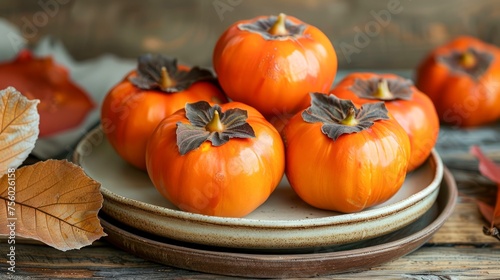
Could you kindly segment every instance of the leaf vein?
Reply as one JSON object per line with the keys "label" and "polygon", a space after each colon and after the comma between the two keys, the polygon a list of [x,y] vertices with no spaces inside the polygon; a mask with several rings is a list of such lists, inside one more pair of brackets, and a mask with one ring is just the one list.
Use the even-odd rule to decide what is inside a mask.
{"label": "leaf vein", "polygon": [[[24,110],[21,114],[17,115],[13,114],[15,115],[13,119],[5,126],[3,126],[4,123],[3,123],[5,116],[7,110],[4,110],[4,114],[2,118],[2,126],[0,133],[1,135],[5,130],[6,128],[11,126],[11,124],[15,122],[19,117],[24,116],[22,115],[32,107],[29,105],[25,107]],[[19,102],[16,102],[16,105],[15,110],[17,110],[17,105],[18,107]]]}
{"label": "leaf vein", "polygon": [[[24,137],[16,137],[16,142],[7,143],[4,147],[0,147],[0,151],[10,148],[15,145],[26,140],[31,137],[36,133],[34,132],[30,133],[32,134],[27,135]],[[25,150],[27,149],[23,149],[23,151]]]}
{"label": "leaf vein", "polygon": [[[48,217],[54,218],[55,219],[59,221],[72,227],[75,227],[85,232],[92,233],[94,232],[92,232],[80,227],[76,226],[73,224],[58,217],[48,212],[40,210],[36,208],[29,205],[23,204],[25,203],[20,203],[16,202],[16,204],[18,204],[22,207],[20,208],[24,207],[28,208],[33,209],[42,213]],[[22,211],[21,212],[22,214]],[[97,219],[97,216],[96,217]]]}

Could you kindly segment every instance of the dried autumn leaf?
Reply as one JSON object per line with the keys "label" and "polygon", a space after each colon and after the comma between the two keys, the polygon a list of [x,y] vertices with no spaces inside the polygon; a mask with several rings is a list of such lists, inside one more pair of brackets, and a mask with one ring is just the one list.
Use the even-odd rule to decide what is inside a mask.
{"label": "dried autumn leaf", "polygon": [[[90,244],[94,241],[105,235],[99,221],[97,214],[102,205],[103,198],[99,190],[100,184],[85,175],[84,171],[79,167],[67,161],[50,160],[21,168],[13,173],[6,174],[0,180],[0,200],[5,204],[0,209],[0,234],[10,234],[9,226],[14,223],[16,236],[35,239],[62,251],[77,249]],[[14,189],[9,181],[14,181]],[[11,206],[13,200],[15,205]]]}
{"label": "dried autumn leaf", "polygon": [[39,133],[39,117],[36,106],[40,102],[37,100],[29,100],[25,97],[12,86],[0,91],[0,176],[7,173],[8,168],[17,168],[28,156],[33,149]]}
{"label": "dried autumn leaf", "polygon": [[497,195],[495,207],[492,207],[480,201],[478,204],[480,211],[484,217],[486,219],[491,223],[489,228],[485,228],[484,231],[487,234],[495,237],[500,239],[500,166],[498,166],[491,160],[483,154],[479,147],[473,146],[470,151],[474,156],[478,158],[479,162],[479,170],[483,176],[488,178],[497,184]]}

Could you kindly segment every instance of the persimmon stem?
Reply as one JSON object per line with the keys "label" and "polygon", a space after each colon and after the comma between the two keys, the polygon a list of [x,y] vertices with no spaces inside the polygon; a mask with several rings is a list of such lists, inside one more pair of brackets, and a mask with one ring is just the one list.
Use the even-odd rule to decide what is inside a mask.
{"label": "persimmon stem", "polygon": [[374,95],[377,98],[383,100],[389,100],[393,98],[394,97],[389,88],[388,83],[386,79],[380,79],[380,81],[378,83],[376,91]]}
{"label": "persimmon stem", "polygon": [[221,121],[220,118],[219,112],[216,110],[214,110],[214,114],[211,121],[205,126],[206,129],[211,132],[223,132],[224,130],[224,126]]}
{"label": "persimmon stem", "polygon": [[350,107],[348,111],[348,113],[345,119],[341,121],[341,124],[351,126],[355,126],[358,124],[358,120],[356,118],[355,113],[355,109],[352,107]]}
{"label": "persimmon stem", "polygon": [[284,13],[280,13],[278,16],[276,21],[273,25],[268,31],[271,35],[286,35],[289,33],[288,32],[285,25],[286,20],[286,16]]}
{"label": "persimmon stem", "polygon": [[175,86],[175,81],[173,81],[168,72],[166,68],[167,67],[162,67],[161,70],[161,76],[160,83],[163,88],[169,88]]}
{"label": "persimmon stem", "polygon": [[460,65],[465,68],[471,68],[475,66],[477,62],[477,60],[474,54],[469,51],[466,51],[460,55],[459,62]]}

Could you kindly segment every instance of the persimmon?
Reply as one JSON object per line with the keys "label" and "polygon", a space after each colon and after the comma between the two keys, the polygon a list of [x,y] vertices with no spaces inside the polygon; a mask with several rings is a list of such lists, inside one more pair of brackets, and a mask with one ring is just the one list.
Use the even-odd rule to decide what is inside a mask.
{"label": "persimmon", "polygon": [[286,174],[291,186],[300,198],[314,207],[346,213],[357,212],[385,201],[394,195],[402,186],[406,177],[410,154],[410,145],[408,135],[400,125],[388,112],[383,102],[364,104],[358,109],[352,101],[339,99],[333,95],[314,93],[310,107],[294,116],[283,130],[286,152]]}
{"label": "persimmon", "polygon": [[431,98],[435,106],[440,119],[444,123],[461,127],[470,127],[483,125],[498,120],[500,116],[500,63],[500,49],[494,45],[488,44],[476,38],[465,36],[461,36],[452,41],[433,50],[422,62],[418,67],[416,78],[416,86]]}
{"label": "persimmon", "polygon": [[280,182],[283,176],[285,163],[283,142],[277,130],[255,109],[242,103],[234,102],[211,106],[208,102],[201,101],[193,104],[187,104],[185,108],[164,119],[151,136],[147,148],[146,158],[148,174],[157,190],[167,199],[182,210],[205,215],[229,217],[241,217],[248,214],[264,203]]}
{"label": "persimmon", "polygon": [[412,81],[393,74],[357,73],[352,73],[344,78],[330,93],[342,99],[348,99],[357,104],[384,102],[387,109],[407,132],[410,140],[411,148],[411,153],[408,171],[412,171],[421,165],[429,156],[437,141],[439,130],[439,120],[433,103],[428,96],[421,92],[413,85]]}
{"label": "persimmon", "polygon": [[146,169],[145,157],[146,145],[151,134],[162,119],[183,108],[186,103],[203,100],[215,103],[222,103],[227,101],[217,84],[214,76],[210,71],[197,67],[190,68],[183,65],[177,65],[176,59],[158,55],[147,54],[139,57],[137,69],[132,70],[127,76],[109,91],[103,102],[101,113],[101,123],[105,134],[111,145],[123,159],[138,168],[144,170]]}
{"label": "persimmon", "polygon": [[216,44],[213,54],[213,66],[224,91],[230,99],[247,104],[257,109],[269,120],[274,117],[276,121],[283,119],[285,122],[288,118],[279,118],[280,115],[294,114],[300,110],[305,108],[310,104],[309,93],[316,91],[328,91],[333,83],[337,70],[337,58],[336,53],[329,39],[324,33],[314,26],[307,24],[296,18],[281,14],[277,16],[263,16],[248,20],[239,21],[233,24],[221,35]]}

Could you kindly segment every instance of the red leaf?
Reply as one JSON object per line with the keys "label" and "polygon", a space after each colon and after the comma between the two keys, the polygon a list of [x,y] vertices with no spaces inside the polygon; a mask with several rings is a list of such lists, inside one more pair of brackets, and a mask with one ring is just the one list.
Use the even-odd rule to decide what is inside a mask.
{"label": "red leaf", "polygon": [[490,205],[482,201],[478,201],[476,202],[481,213],[486,220],[490,223],[492,223],[493,219],[494,212],[494,208]]}
{"label": "red leaf", "polygon": [[484,231],[486,234],[494,236],[500,240],[500,230],[499,232],[500,224],[500,166],[497,165],[491,160],[483,154],[479,147],[473,146],[470,151],[474,156],[478,158],[479,162],[479,170],[483,176],[488,178],[497,184],[497,194],[496,203],[494,208],[482,202],[478,202],[478,206],[480,211],[485,218],[490,222],[490,228],[485,228]]}
{"label": "red leaf", "polygon": [[484,155],[480,148],[476,146],[472,146],[470,151],[474,156],[478,158],[479,162],[479,170],[484,176],[497,183],[498,184],[500,184],[500,166],[497,166],[494,162]]}
{"label": "red leaf", "polygon": [[40,131],[39,136],[42,137],[64,131],[75,127],[82,123],[88,114],[95,106],[93,102],[84,90],[71,81],[68,70],[62,66],[55,63],[52,57],[33,57],[29,51],[25,50],[20,52],[17,58],[11,62],[0,63],[0,88],[5,88],[10,86],[14,87],[30,100],[38,99],[40,102],[37,109],[40,116]]}

